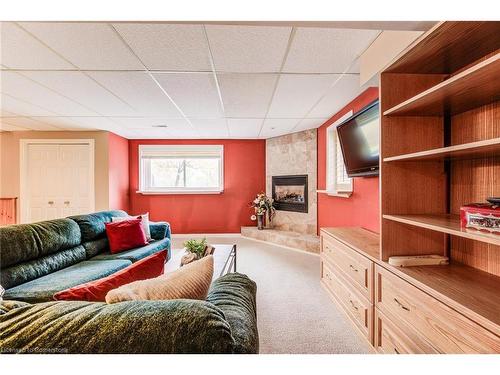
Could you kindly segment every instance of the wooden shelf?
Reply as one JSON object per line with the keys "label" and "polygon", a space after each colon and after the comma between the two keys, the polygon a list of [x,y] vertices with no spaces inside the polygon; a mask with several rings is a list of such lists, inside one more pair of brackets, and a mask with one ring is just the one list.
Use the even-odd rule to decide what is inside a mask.
{"label": "wooden shelf", "polygon": [[395,267],[391,266],[386,263],[384,267],[390,270],[416,286],[478,322],[498,335],[500,323],[500,300],[497,295],[500,288],[500,277],[457,263],[444,266]]}
{"label": "wooden shelf", "polygon": [[461,228],[459,217],[458,215],[449,215],[445,214],[441,215],[426,215],[420,214],[418,215],[383,215],[383,218],[389,220],[398,222],[423,228],[444,233],[469,239],[500,246],[500,235],[486,233],[471,229]]}
{"label": "wooden shelf", "polygon": [[383,114],[386,116],[441,116],[447,113],[452,115],[464,112],[474,108],[500,100],[500,80],[492,78],[500,76],[500,53],[497,53],[492,56],[480,62],[436,85],[405,101],[387,110]]}
{"label": "wooden shelf", "polygon": [[464,67],[497,50],[500,43],[500,22],[454,21],[439,22],[403,51],[385,71],[395,73],[449,74],[457,71]]}
{"label": "wooden shelf", "polygon": [[384,162],[403,161],[436,160],[449,159],[472,159],[493,156],[500,153],[500,138],[495,138],[486,140],[440,148],[407,154],[383,158]]}

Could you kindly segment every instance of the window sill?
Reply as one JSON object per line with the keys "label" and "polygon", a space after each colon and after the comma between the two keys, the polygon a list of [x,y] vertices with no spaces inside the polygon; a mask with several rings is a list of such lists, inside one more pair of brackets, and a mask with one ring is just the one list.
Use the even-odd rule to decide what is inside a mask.
{"label": "window sill", "polygon": [[200,195],[213,194],[222,194],[223,190],[219,191],[219,190],[215,191],[207,190],[194,190],[190,191],[136,191],[137,194],[148,195],[191,195],[196,194]]}
{"label": "window sill", "polygon": [[328,195],[328,196],[337,197],[347,198],[351,197],[352,193],[353,192],[340,192],[324,190],[317,190],[317,193],[324,193]]}

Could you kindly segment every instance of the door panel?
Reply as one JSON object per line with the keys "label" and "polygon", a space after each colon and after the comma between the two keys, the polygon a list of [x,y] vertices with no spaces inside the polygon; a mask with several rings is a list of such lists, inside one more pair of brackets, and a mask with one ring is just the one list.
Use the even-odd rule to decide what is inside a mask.
{"label": "door panel", "polygon": [[30,222],[60,218],[76,214],[87,213],[93,209],[93,181],[91,160],[89,156],[89,144],[28,144],[27,149],[27,162],[26,195],[27,201],[23,203],[27,205],[25,222]]}

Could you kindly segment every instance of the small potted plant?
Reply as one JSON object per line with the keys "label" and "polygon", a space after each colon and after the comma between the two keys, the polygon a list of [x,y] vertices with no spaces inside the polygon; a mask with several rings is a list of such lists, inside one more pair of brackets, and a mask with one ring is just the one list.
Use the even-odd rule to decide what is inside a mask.
{"label": "small potted plant", "polygon": [[199,240],[195,239],[191,239],[184,242],[183,245],[185,247],[186,253],[181,259],[181,265],[184,265],[196,260],[200,259],[205,256],[213,253],[213,247],[207,244],[206,238],[204,238]]}
{"label": "small potted plant", "polygon": [[[260,230],[264,229],[264,220],[266,216],[270,223],[275,213],[275,209],[273,205],[273,199],[265,195],[265,193],[259,193],[256,197],[249,205],[254,208],[258,226],[259,231]],[[254,214],[251,218],[253,219]]]}

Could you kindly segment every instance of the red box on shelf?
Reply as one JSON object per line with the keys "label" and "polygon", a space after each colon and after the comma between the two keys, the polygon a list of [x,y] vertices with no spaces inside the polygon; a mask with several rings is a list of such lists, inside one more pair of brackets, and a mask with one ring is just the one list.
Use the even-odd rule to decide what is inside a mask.
{"label": "red box on shelf", "polygon": [[473,203],[461,207],[460,212],[460,216],[461,226],[465,228],[470,228],[500,235],[500,206],[487,203]]}

